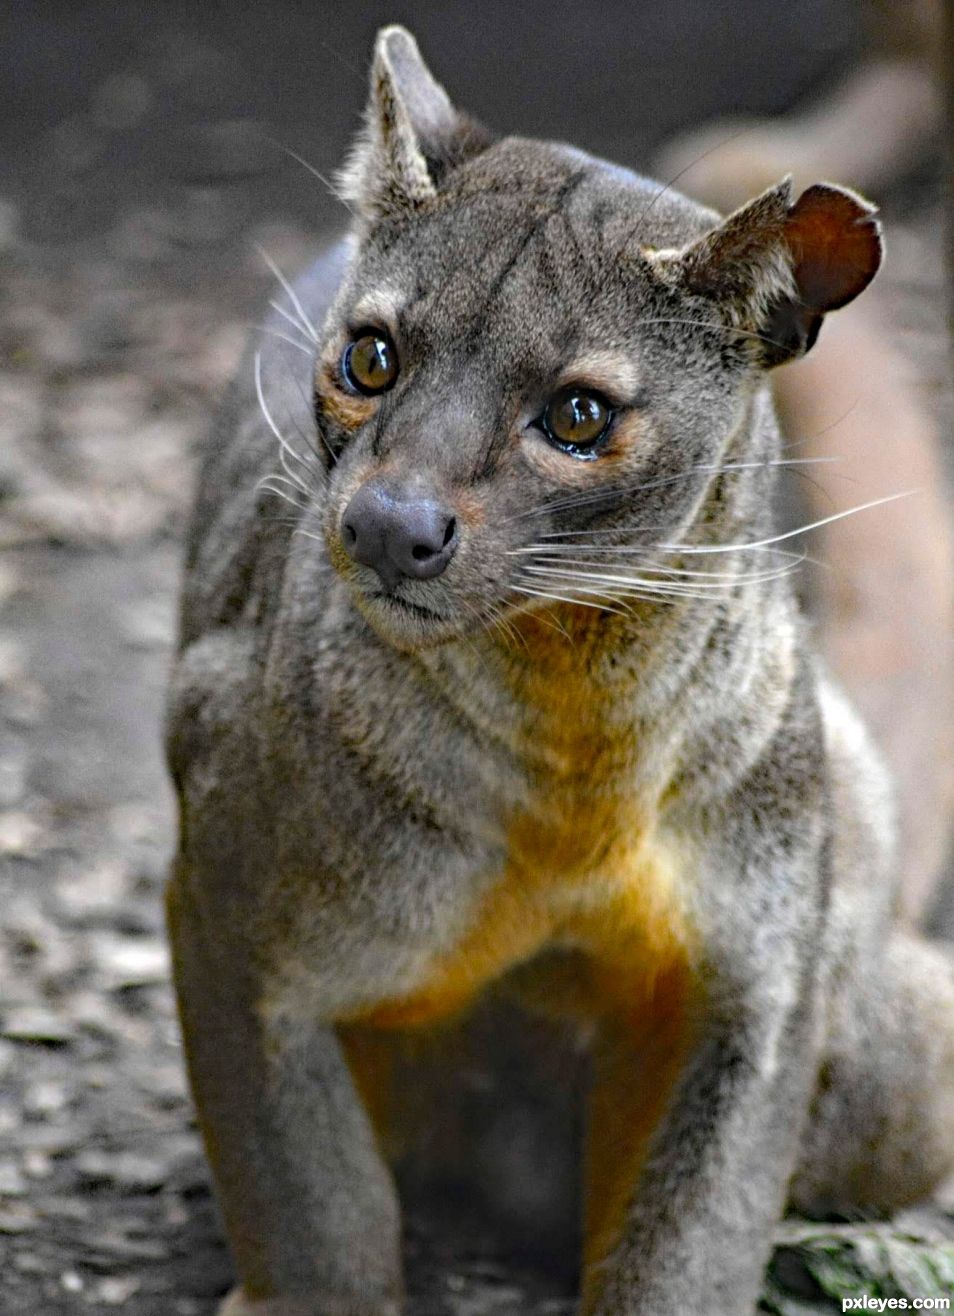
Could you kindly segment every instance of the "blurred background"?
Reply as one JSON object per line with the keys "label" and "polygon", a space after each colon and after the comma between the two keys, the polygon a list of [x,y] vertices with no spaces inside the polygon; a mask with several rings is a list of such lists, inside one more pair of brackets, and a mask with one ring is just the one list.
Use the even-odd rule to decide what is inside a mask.
{"label": "blurred background", "polygon": [[[384,22],[406,22],[450,96],[496,130],[559,138],[644,170],[669,138],[716,116],[783,113],[829,94],[860,62],[865,40],[861,6],[846,0],[644,0],[536,3],[219,3],[64,3],[6,5],[0,23],[2,180],[0,184],[0,1265],[3,1312],[17,1314],[126,1310],[145,1316],[206,1316],[229,1278],[185,1093],[163,942],[160,891],[175,824],[159,748],[163,683],[174,633],[179,541],[188,508],[195,450],[248,331],[275,287],[258,247],[292,275],[345,216],[324,185],[280,148],[284,145],[330,176],[358,125],[374,31]],[[930,135],[906,149],[903,167],[881,195],[891,254],[880,292],[892,339],[915,365],[928,409],[947,414],[939,150]],[[445,1258],[425,1225],[410,1237],[419,1313],[563,1312],[543,1278],[512,1275],[484,1256]]]}

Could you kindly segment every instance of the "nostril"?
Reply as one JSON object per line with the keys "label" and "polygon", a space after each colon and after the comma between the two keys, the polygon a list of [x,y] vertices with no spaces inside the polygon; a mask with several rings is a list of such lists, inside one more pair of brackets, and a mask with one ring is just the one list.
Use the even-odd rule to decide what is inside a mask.
{"label": "nostril", "polygon": [[414,544],[411,549],[411,556],[415,561],[424,562],[439,556],[451,543],[456,533],[456,521],[455,517],[450,517],[446,523],[445,530],[440,547],[435,546],[434,540],[430,543],[419,542]]}
{"label": "nostril", "polygon": [[357,541],[357,532],[352,525],[347,523],[343,525],[343,537],[346,544],[353,546]]}

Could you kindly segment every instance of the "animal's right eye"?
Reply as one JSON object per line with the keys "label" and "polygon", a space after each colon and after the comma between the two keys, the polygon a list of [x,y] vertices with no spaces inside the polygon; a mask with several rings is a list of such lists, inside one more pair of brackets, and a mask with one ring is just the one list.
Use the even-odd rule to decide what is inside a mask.
{"label": "animal's right eye", "polygon": [[394,385],[399,370],[396,350],[389,337],[380,330],[365,330],[360,333],[345,347],[341,360],[341,372],[346,384],[355,391],[365,395],[374,395],[384,392]]}

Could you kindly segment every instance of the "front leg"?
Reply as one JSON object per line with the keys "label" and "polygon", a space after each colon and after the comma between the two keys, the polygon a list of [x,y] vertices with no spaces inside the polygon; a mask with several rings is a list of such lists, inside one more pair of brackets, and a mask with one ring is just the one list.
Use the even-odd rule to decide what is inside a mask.
{"label": "front leg", "polygon": [[182,862],[170,888],[168,905],[175,980],[193,1094],[240,1283],[222,1309],[222,1316],[397,1316],[401,1305],[399,1218],[396,1194],[334,1030],[261,1009],[265,988],[248,969],[254,952],[227,910],[194,898],[195,872]]}
{"label": "front leg", "polygon": [[[800,1017],[764,1019],[759,1027],[728,1020],[700,1019],[701,1035],[685,1059],[662,1122],[651,1131],[644,1097],[634,1104],[644,1058],[621,1041],[619,1023],[608,1026],[598,1067],[591,1141],[589,1219],[583,1311],[598,1316],[747,1316],[754,1310],[770,1248],[771,1228],[781,1215],[816,1072],[811,1019],[807,1008]],[[667,1066],[678,1060],[679,1043],[656,1041],[653,1051]],[[652,1114],[660,1103],[657,1095],[647,1103]]]}
{"label": "front leg", "polygon": [[755,876],[767,853],[761,845],[741,864],[731,845],[716,845],[699,881],[720,884],[720,910],[692,968],[680,963],[659,973],[648,997],[635,1007],[614,1009],[604,1017],[596,1045],[589,1139],[586,1246],[582,1311],[592,1316],[747,1316],[754,1311],[770,1249],[772,1228],[782,1213],[817,1073],[819,948],[824,886],[818,844],[812,839],[793,863],[789,845],[775,847],[775,868]]}

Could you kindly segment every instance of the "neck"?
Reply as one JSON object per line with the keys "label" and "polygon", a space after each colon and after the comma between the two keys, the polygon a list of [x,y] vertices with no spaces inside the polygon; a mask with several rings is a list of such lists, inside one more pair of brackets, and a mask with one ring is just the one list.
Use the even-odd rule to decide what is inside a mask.
{"label": "neck", "polygon": [[511,617],[505,630],[486,631],[431,653],[426,664],[472,727],[507,746],[531,778],[576,781],[615,774],[617,758],[631,759],[630,746],[657,656],[666,646],[665,634],[679,628],[683,614],[682,605],[640,603],[614,612],[565,602],[552,607]]}

